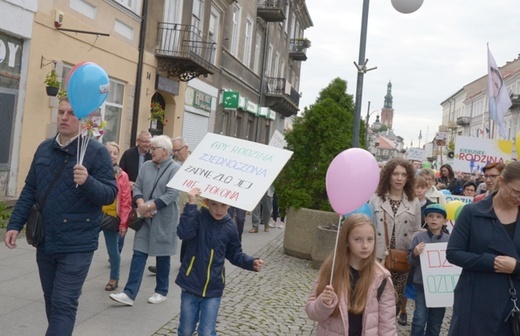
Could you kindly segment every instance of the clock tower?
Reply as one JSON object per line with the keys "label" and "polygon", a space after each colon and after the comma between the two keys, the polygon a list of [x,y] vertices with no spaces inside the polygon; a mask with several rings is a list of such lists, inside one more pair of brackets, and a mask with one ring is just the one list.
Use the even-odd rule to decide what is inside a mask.
{"label": "clock tower", "polygon": [[384,106],[382,110],[381,111],[381,123],[387,126],[390,131],[392,128],[394,110],[392,107],[393,102],[393,98],[391,93],[392,89],[392,85],[390,80],[387,86],[387,93],[384,98]]}

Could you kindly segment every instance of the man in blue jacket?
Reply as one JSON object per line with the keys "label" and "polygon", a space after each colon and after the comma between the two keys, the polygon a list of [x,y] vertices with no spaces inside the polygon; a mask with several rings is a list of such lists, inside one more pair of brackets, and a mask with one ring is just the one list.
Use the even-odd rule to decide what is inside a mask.
{"label": "man in blue jacket", "polygon": [[[40,144],[35,154],[24,186],[9,221],[5,238],[5,245],[11,249],[15,248],[17,236],[27,221],[31,207],[48,193],[45,204],[41,210],[45,231],[44,241],[37,248],[36,256],[41,283],[44,294],[48,327],[45,335],[72,335],[76,317],[79,297],[95,251],[98,246],[98,237],[102,215],[101,209],[103,205],[111,204],[117,196],[117,187],[109,153],[102,144],[94,140],[89,141],[82,164],[77,164],[77,152],[79,137],[79,120],[74,114],[69,101],[65,98],[59,103],[57,119],[58,136],[46,140]],[[51,184],[56,175],[57,181]]]}

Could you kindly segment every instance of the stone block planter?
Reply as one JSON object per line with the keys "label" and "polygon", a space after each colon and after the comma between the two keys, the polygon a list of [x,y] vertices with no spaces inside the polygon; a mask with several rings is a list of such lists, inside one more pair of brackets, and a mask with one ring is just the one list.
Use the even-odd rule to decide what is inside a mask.
{"label": "stone block planter", "polygon": [[319,226],[327,226],[331,223],[338,223],[338,217],[337,213],[303,208],[299,209],[289,208],[286,217],[285,223],[286,225],[284,235],[284,251],[288,255],[303,259],[311,260],[313,248],[316,242],[317,232]]}
{"label": "stone block planter", "polygon": [[330,229],[328,226],[318,226],[316,233],[316,238],[314,246],[312,252],[311,256],[312,264],[312,268],[319,269],[324,260],[328,257],[333,250],[334,249],[337,232],[337,230]]}

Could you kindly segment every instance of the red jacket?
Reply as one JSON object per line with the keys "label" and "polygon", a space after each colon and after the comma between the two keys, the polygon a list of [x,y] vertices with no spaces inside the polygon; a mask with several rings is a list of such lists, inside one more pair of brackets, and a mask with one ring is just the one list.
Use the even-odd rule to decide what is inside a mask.
{"label": "red jacket", "polygon": [[119,168],[119,172],[116,179],[118,191],[117,198],[117,212],[120,219],[120,224],[119,229],[128,229],[127,223],[129,214],[132,209],[132,202],[131,189],[128,176],[126,172]]}

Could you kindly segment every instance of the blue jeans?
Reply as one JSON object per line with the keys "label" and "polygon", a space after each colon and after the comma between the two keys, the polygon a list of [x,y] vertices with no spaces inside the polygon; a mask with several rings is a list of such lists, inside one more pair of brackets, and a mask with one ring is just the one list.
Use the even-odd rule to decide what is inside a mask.
{"label": "blue jeans", "polygon": [[[123,292],[128,295],[134,301],[140,288],[148,254],[134,250],[131,263],[128,280]],[[170,260],[170,256],[156,256],[156,264],[157,268],[155,293],[157,293],[166,296],[168,292],[169,286]]]}
{"label": "blue jeans", "polygon": [[423,285],[414,284],[415,288],[415,309],[413,317],[411,333],[410,336],[439,336],[442,323],[445,313],[445,308],[427,308],[426,303],[424,289]]}
{"label": "blue jeans", "polygon": [[120,266],[120,252],[118,248],[118,242],[120,237],[119,232],[115,232],[106,230],[102,230],[105,238],[106,248],[109,256],[110,268],[110,280],[119,280]]}
{"label": "blue jeans", "polygon": [[198,336],[216,336],[216,324],[221,298],[222,297],[212,298],[205,298],[191,294],[183,290],[181,294],[181,308],[179,325],[178,330],[178,336],[192,336],[195,331],[198,321],[199,325],[197,330]]}
{"label": "blue jeans", "polygon": [[93,256],[93,252],[74,253],[64,254],[45,254],[42,248],[38,248],[36,256],[42,288],[44,293],[45,304],[48,326],[45,336],[65,336],[72,335],[76,318],[77,309],[83,285],[87,275]]}

